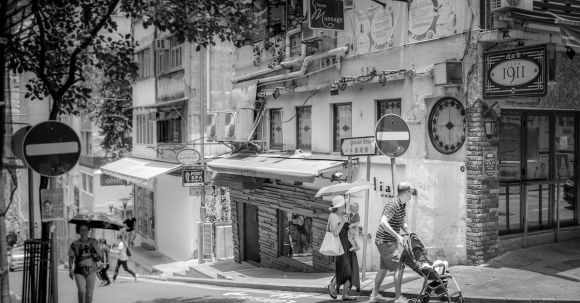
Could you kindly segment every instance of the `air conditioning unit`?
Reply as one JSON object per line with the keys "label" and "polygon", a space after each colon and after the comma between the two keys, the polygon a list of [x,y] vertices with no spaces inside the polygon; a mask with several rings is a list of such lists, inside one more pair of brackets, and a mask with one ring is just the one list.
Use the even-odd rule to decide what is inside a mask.
{"label": "air conditioning unit", "polygon": [[234,112],[227,112],[229,113],[225,113],[224,128],[224,139],[228,140],[232,140],[235,139],[236,113]]}
{"label": "air conditioning unit", "polygon": [[169,39],[158,39],[154,40],[154,49],[157,50],[169,50],[170,48],[170,43]]}
{"label": "air conditioning unit", "polygon": [[533,0],[492,0],[491,3],[491,11],[494,12],[502,12],[508,10],[512,8],[516,8],[528,10],[533,10]]}
{"label": "air conditioning unit", "polygon": [[206,117],[206,126],[207,140],[210,141],[216,141],[217,139],[217,127],[218,129],[217,122],[217,113],[209,113]]}

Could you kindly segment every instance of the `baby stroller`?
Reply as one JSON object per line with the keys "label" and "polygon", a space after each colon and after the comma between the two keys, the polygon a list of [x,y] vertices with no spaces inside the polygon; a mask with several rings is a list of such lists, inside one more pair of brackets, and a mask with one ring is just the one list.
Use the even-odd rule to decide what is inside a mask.
{"label": "baby stroller", "polygon": [[[421,290],[417,298],[409,300],[409,303],[427,303],[430,299],[437,298],[441,301],[463,303],[464,299],[457,283],[447,269],[447,262],[438,260],[434,262],[429,261],[426,255],[427,253],[426,248],[416,234],[411,233],[404,243],[401,258],[401,262],[408,266],[425,279]],[[448,284],[449,280],[452,280],[458,292],[454,293],[452,297],[449,293]]]}

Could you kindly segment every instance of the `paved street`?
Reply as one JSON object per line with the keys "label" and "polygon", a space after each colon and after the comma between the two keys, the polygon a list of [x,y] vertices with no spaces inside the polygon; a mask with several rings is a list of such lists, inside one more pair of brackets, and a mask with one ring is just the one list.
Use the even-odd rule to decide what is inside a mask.
{"label": "paved street", "polygon": [[[186,303],[190,302],[203,303],[216,303],[220,302],[227,303],[257,302],[268,303],[287,303],[302,302],[306,303],[321,302],[333,302],[329,296],[313,293],[289,292],[241,288],[221,287],[207,285],[157,281],[142,279],[138,282],[134,282],[132,278],[125,276],[119,276],[115,284],[106,287],[96,286],[94,296],[94,303],[134,302],[145,303]],[[65,272],[59,272],[59,303],[76,303],[76,288],[73,281],[69,279]],[[20,294],[22,287],[22,271],[10,273],[10,282],[11,288],[15,293]],[[368,301],[368,297],[362,297],[357,301],[361,302]]]}

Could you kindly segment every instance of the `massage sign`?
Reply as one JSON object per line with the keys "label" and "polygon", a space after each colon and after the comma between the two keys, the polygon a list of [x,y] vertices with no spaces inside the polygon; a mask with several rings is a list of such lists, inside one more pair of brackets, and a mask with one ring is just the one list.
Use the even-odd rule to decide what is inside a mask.
{"label": "massage sign", "polygon": [[528,47],[496,52],[484,53],[484,73],[483,94],[484,98],[512,97],[533,97],[544,96],[547,91],[547,70],[546,45]]}
{"label": "massage sign", "polygon": [[344,17],[343,0],[309,0],[309,26],[311,29],[334,30],[344,30]]}

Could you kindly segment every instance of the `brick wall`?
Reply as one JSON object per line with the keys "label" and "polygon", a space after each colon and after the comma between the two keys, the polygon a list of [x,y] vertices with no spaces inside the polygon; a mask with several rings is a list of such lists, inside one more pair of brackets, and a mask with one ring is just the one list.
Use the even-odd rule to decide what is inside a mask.
{"label": "brick wall", "polygon": [[[238,209],[244,202],[258,206],[259,244],[261,262],[262,266],[288,271],[317,272],[326,272],[334,270],[334,262],[329,258],[317,252],[324,236],[329,213],[328,209],[330,202],[314,198],[316,191],[302,188],[298,186],[265,183],[263,188],[252,190],[230,189],[230,197],[232,205],[232,213],[234,256],[235,262],[241,262],[240,243],[240,235],[238,227]],[[299,213],[312,218],[312,266],[303,263],[288,257],[278,256],[278,222],[277,213],[278,209],[291,213]]]}

